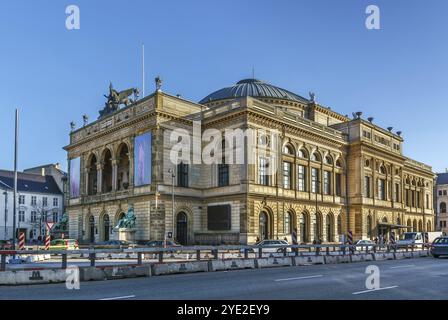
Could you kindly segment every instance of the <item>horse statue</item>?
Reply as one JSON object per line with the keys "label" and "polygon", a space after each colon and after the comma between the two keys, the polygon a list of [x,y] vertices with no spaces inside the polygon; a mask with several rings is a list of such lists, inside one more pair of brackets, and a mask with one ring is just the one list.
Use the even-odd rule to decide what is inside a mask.
{"label": "horse statue", "polygon": [[68,218],[68,214],[66,213],[64,213],[60,221],[54,226],[53,231],[66,231],[67,229],[69,219]]}
{"label": "horse statue", "polygon": [[133,207],[130,206],[127,213],[123,218],[119,220],[115,228],[116,229],[128,228],[129,229],[135,228],[135,224],[136,218],[135,216]]}
{"label": "horse statue", "polygon": [[[99,111],[101,118],[105,116],[118,110],[120,105],[125,104],[123,105],[128,106],[133,103],[137,100],[140,93],[137,88],[132,88],[119,92],[113,88],[112,82],[109,86],[109,94],[104,96],[107,100],[105,106],[103,110]],[[132,96],[130,95],[134,95],[134,99],[128,97]]]}

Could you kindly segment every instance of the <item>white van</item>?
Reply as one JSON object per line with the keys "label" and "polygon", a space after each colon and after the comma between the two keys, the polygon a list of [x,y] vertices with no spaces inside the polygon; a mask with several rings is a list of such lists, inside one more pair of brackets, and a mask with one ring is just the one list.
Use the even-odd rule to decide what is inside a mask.
{"label": "white van", "polygon": [[[425,233],[423,232],[407,232],[405,233],[404,233],[401,239],[397,241],[397,244],[398,248],[404,248],[412,246],[412,245],[417,246],[417,245],[422,246],[425,241]],[[436,238],[442,236],[442,232],[427,232],[428,238],[428,243],[432,243]]]}

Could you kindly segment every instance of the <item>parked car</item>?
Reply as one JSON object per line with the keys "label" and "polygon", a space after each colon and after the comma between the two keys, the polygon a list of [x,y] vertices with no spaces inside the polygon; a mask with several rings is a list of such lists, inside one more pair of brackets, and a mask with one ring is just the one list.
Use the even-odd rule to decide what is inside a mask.
{"label": "parked car", "polygon": [[77,250],[79,249],[78,240],[74,239],[55,239],[50,242],[50,250]]}
{"label": "parked car", "polygon": [[358,240],[355,244],[356,247],[355,247],[357,251],[362,251],[366,250],[366,247],[369,250],[373,250],[373,246],[376,244],[374,242],[370,240],[365,239],[363,240]]}
{"label": "parked car", "polygon": [[434,240],[434,241],[431,245],[430,251],[431,255],[435,258],[439,258],[441,256],[448,255],[448,237],[444,236],[446,237],[440,237]]}
{"label": "parked car", "polygon": [[11,240],[0,240],[0,250],[11,250],[13,246]]}
{"label": "parked car", "polygon": [[[281,253],[285,251],[286,249],[286,252],[291,252],[291,248],[282,248],[278,246],[284,246],[288,245],[288,242],[284,240],[270,240],[266,239],[268,240],[263,240],[255,244],[257,246],[262,246],[263,248],[263,252],[270,253]],[[249,251],[254,252],[253,248]]]}
{"label": "parked car", "polygon": [[[145,244],[146,247],[157,248],[176,248],[181,247],[181,245],[173,241],[169,240],[158,240],[154,241],[150,241]],[[172,250],[168,250],[168,252],[173,252],[176,250],[170,251]]]}

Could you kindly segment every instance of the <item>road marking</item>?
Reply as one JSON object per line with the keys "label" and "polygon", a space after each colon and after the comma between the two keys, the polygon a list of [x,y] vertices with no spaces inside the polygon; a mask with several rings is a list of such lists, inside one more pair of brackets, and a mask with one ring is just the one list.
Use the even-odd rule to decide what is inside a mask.
{"label": "road marking", "polygon": [[135,295],[131,295],[127,296],[123,296],[117,297],[108,298],[98,299],[103,301],[114,300],[127,299],[131,298],[135,298]]}
{"label": "road marking", "polygon": [[391,287],[387,287],[376,289],[367,290],[363,291],[351,293],[354,295],[362,294],[364,293],[368,293],[376,291],[386,290],[396,288],[399,286],[389,286]]}
{"label": "road marking", "polygon": [[406,268],[411,267],[415,267],[415,265],[405,265],[401,266],[398,266],[390,267],[390,269]]}
{"label": "road marking", "polygon": [[279,279],[275,280],[276,282],[287,281],[300,280],[305,279],[318,278],[324,276],[322,275],[315,275],[311,276],[306,276],[293,278]]}

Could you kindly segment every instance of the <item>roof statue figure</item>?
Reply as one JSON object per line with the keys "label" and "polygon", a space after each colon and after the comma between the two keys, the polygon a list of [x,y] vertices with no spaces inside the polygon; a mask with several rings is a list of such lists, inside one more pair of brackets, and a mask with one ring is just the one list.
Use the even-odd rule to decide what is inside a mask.
{"label": "roof statue figure", "polygon": [[139,90],[136,88],[132,88],[119,92],[113,88],[112,82],[109,86],[109,94],[103,96],[108,99],[103,110],[99,111],[100,115],[99,118],[106,116],[118,110],[123,103],[126,107],[134,102],[134,100],[128,97],[132,95],[137,98],[139,94]]}

